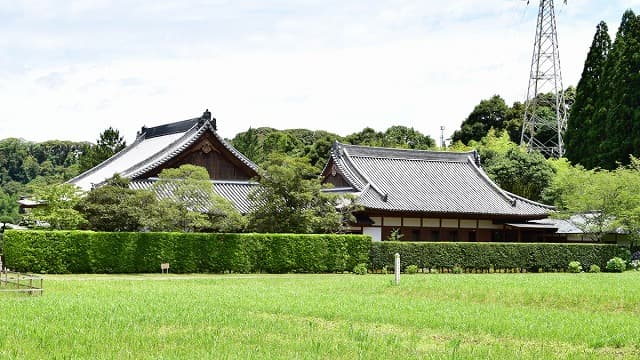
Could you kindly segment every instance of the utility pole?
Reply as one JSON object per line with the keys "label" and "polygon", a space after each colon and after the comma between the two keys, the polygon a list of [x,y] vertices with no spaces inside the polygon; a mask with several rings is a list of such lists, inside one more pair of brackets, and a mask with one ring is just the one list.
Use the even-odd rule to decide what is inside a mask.
{"label": "utility pole", "polygon": [[[567,109],[565,103],[560,64],[554,6],[553,0],[540,0],[531,66],[521,138],[521,145],[526,146],[529,151],[535,150],[541,152],[547,156],[562,157],[565,151],[563,139],[567,124]],[[543,110],[543,108],[552,108],[553,114]]]}
{"label": "utility pole", "polygon": [[444,138],[444,132],[445,128],[444,126],[440,126],[441,134],[440,141],[442,150],[444,150],[446,146]]}

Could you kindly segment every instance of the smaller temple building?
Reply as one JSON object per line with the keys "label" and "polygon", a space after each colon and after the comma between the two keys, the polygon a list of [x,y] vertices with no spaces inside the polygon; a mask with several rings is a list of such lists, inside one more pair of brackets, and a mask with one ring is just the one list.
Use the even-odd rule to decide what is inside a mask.
{"label": "smaller temple building", "polygon": [[258,184],[251,180],[257,176],[257,165],[243,155],[217,133],[216,120],[207,109],[201,117],[176,122],[148,128],[143,126],[138,133],[134,142],[107,160],[68,181],[86,191],[103,185],[107,179],[116,174],[131,180],[130,187],[134,189],[149,189],[157,179],[157,175],[165,168],[176,168],[184,164],[191,164],[201,166],[207,169],[215,192],[231,202],[242,213],[247,213],[251,207],[246,195]]}
{"label": "smaller temple building", "polygon": [[357,221],[351,229],[354,233],[368,234],[375,240],[385,240],[399,236],[406,241],[480,241],[539,242],[560,240],[555,234],[558,228],[552,224],[531,222],[546,218],[554,208],[521,197],[503,190],[492,181],[481,168],[479,156],[476,151],[459,153],[357,146],[335,142],[329,160],[322,173],[323,182],[334,186],[331,191],[350,193],[356,196],[363,210],[356,215]]}

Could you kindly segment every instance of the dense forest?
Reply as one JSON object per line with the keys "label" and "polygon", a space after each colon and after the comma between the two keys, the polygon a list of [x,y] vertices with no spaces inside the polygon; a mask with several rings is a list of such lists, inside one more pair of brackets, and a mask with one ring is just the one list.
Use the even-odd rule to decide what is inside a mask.
{"label": "dense forest", "polygon": [[[530,199],[557,206],[559,214],[598,211],[600,226],[624,225],[628,228],[640,228],[640,163],[636,158],[640,153],[640,44],[640,18],[630,10],[624,13],[615,41],[611,41],[606,23],[599,23],[578,86],[565,89],[565,105],[570,113],[566,135],[566,159],[548,159],[539,153],[529,152],[519,146],[524,108],[524,104],[517,102],[509,106],[499,94],[480,101],[462,122],[459,130],[455,131],[446,149],[440,149],[432,138],[406,126],[392,126],[382,132],[369,128],[343,137],[330,132],[296,129],[250,128],[229,140],[237,149],[263,168],[273,166],[274,156],[279,161],[305,167],[304,174],[318,174],[325,165],[334,141],[358,145],[455,151],[475,149],[479,151],[483,168],[492,179],[505,190]],[[62,182],[99,163],[124,147],[125,143],[117,130],[110,128],[101,133],[95,144],[86,142],[50,141],[38,143],[12,138],[0,140],[0,220],[19,221],[16,199],[21,196],[34,194],[47,185]],[[541,109],[552,117],[553,109]],[[553,94],[537,94],[542,98]]]}

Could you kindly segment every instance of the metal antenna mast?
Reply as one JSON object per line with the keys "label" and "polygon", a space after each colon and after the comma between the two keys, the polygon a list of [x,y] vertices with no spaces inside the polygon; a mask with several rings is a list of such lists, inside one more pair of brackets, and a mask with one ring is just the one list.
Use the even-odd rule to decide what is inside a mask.
{"label": "metal antenna mast", "polygon": [[[525,145],[529,151],[536,150],[548,156],[559,157],[563,156],[565,152],[563,138],[567,122],[567,110],[565,104],[560,64],[554,6],[553,0],[540,0],[536,31],[527,96],[525,103],[525,112],[521,137],[521,145]],[[551,114],[548,109],[552,110]]]}

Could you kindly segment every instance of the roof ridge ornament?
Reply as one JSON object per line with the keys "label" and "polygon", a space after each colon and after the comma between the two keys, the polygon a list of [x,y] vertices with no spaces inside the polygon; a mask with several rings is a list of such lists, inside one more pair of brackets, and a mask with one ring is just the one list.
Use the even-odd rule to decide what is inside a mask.
{"label": "roof ridge ornament", "polygon": [[216,120],[214,117],[213,118],[211,112],[207,108],[200,118],[199,124],[201,125],[208,121],[211,125],[214,128],[212,129],[217,131],[217,127]]}

